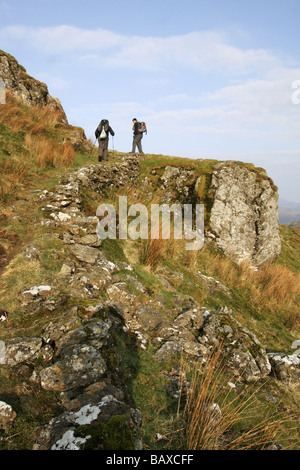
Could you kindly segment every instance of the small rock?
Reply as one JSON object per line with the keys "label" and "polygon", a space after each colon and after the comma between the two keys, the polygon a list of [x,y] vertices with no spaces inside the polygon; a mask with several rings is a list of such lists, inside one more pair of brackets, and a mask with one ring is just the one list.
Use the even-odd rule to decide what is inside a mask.
{"label": "small rock", "polygon": [[89,234],[85,236],[80,238],[80,244],[85,245],[87,245],[93,247],[99,247],[102,245],[102,241],[97,235],[93,234]]}
{"label": "small rock", "polygon": [[26,245],[24,248],[22,253],[24,258],[31,259],[29,260],[36,261],[40,261],[40,255],[38,250],[32,245]]}
{"label": "small rock", "polygon": [[0,429],[5,431],[6,432],[8,431],[16,417],[16,413],[9,404],[6,403],[2,401],[0,401]]}
{"label": "small rock", "polygon": [[38,286],[35,286],[21,293],[20,298],[20,299],[22,306],[25,306],[37,300],[46,300],[51,296],[55,294],[56,290],[56,289],[48,285],[42,285]]}
{"label": "small rock", "polygon": [[8,312],[0,308],[0,322],[3,322],[8,320]]}
{"label": "small rock", "polygon": [[62,212],[58,212],[58,214],[54,213],[51,213],[50,216],[55,220],[59,222],[65,222],[71,219],[71,215]]}
{"label": "small rock", "polygon": [[99,250],[96,248],[75,243],[75,244],[70,246],[70,251],[72,255],[74,255],[77,260],[86,263],[91,264],[95,264],[99,258],[100,254]]}
{"label": "small rock", "polygon": [[298,383],[300,380],[300,357],[294,354],[291,355],[275,353],[269,353],[268,356],[271,365],[272,371],[275,376],[278,380],[284,381],[290,383]]}
{"label": "small rock", "polygon": [[167,442],[168,438],[167,437],[160,434],[161,433],[156,433],[155,436],[156,441],[161,441],[166,440]]}
{"label": "small rock", "polygon": [[[123,425],[124,430],[128,430],[127,434],[130,441],[130,445],[136,450],[141,450],[140,429],[141,431],[141,415],[140,411],[118,400],[111,395],[107,395],[93,405],[89,404],[85,405],[74,411],[68,411],[51,420],[47,426],[42,427],[37,430],[37,438],[33,448],[35,450],[80,450],[84,448],[85,443],[89,441],[90,437],[88,426],[101,426],[102,423],[106,424],[111,419],[117,419],[124,418]],[[76,436],[76,429],[81,426],[84,426],[87,432],[85,436]],[[121,442],[122,436],[120,433],[120,450],[124,450]],[[98,450],[101,443],[101,438],[97,444]]]}
{"label": "small rock", "polygon": [[26,338],[15,338],[11,340],[7,343],[5,355],[5,359],[7,364],[11,366],[14,366],[21,363],[31,362],[37,359],[42,347],[42,339],[37,337],[28,337]]}
{"label": "small rock", "polygon": [[59,273],[59,276],[66,276],[66,277],[71,275],[73,270],[71,266],[67,264],[63,264],[61,269]]}
{"label": "small rock", "polygon": [[140,305],[135,311],[135,312],[134,316],[143,329],[147,330],[146,331],[155,329],[161,323],[163,319],[162,314],[161,312],[149,306],[145,305]]}

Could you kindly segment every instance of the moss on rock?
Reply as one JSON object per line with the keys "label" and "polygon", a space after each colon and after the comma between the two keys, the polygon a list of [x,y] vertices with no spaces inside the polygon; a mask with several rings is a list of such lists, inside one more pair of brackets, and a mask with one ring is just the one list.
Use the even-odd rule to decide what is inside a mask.
{"label": "moss on rock", "polygon": [[93,424],[95,425],[79,426],[74,432],[74,436],[77,437],[88,438],[85,445],[85,450],[133,450],[135,449],[133,433],[129,428],[126,415],[115,415],[107,423]]}

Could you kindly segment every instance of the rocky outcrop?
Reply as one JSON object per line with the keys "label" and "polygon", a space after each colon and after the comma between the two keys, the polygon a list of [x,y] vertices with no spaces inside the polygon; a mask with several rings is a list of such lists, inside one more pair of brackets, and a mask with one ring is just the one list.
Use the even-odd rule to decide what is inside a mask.
{"label": "rocky outcrop", "polygon": [[215,165],[212,179],[213,203],[210,218],[210,235],[220,249],[228,256],[238,262],[245,261],[257,266],[278,256],[281,250],[281,245],[279,231],[278,206],[278,193],[271,180],[265,175],[259,174],[255,171],[235,162]]}
{"label": "rocky outcrop", "polygon": [[50,95],[46,84],[37,80],[26,73],[26,69],[21,65],[17,61],[14,57],[1,50],[0,51],[0,78],[7,88],[11,90],[16,97],[20,98],[25,103],[29,105],[49,106],[54,109],[60,111],[62,122],[67,123],[67,118],[60,102],[57,98],[55,98]]}
{"label": "rocky outcrop", "polygon": [[243,326],[235,319],[232,311],[225,307],[215,312],[208,312],[202,329],[198,341],[210,351],[216,349],[221,350],[221,357],[223,358],[225,367],[232,372],[235,377],[241,378],[247,382],[251,382],[257,380],[267,377],[271,371],[271,366],[265,349],[253,333]]}
{"label": "rocky outcrop", "polygon": [[[279,231],[278,204],[278,196],[277,189],[264,171],[253,166],[237,162],[224,162],[212,166],[211,173],[204,174],[199,176],[194,168],[186,168],[166,166],[159,178],[164,202],[171,203],[178,202],[183,203],[204,203],[204,209],[206,213],[206,243],[213,243],[229,257],[238,263],[246,260],[250,265],[257,266],[278,256],[281,250],[281,245]],[[153,170],[152,174],[157,175],[157,170]]]}
{"label": "rocky outcrop", "polygon": [[69,185],[71,192],[77,191],[81,188],[88,188],[97,193],[103,194],[106,189],[130,188],[136,184],[139,175],[140,167],[140,160],[134,155],[129,155],[117,163],[108,165],[102,165],[92,164],[82,168],[72,173],[61,180],[62,184],[65,186]]}
{"label": "rocky outcrop", "polygon": [[[45,326],[40,337],[14,338],[6,343],[3,353],[2,365],[13,367],[18,374],[31,375],[30,380],[39,384],[42,389],[59,393],[61,406],[64,411],[45,426],[38,428],[34,448],[38,450],[54,450],[109,449],[109,445],[114,445],[116,449],[141,449],[141,414],[128,400],[126,388],[119,369],[121,359],[115,350],[116,342],[116,333],[122,334],[123,320],[118,310],[109,302],[97,302],[80,308],[77,306],[69,308],[65,304],[65,311],[61,311],[60,315]],[[0,429],[7,430],[16,416],[11,407],[3,405],[3,412],[0,405]],[[23,313],[29,313],[29,306],[34,304],[34,299],[27,304],[27,310]],[[42,306],[43,310],[49,308],[45,298]],[[30,290],[37,292],[39,285]]]}

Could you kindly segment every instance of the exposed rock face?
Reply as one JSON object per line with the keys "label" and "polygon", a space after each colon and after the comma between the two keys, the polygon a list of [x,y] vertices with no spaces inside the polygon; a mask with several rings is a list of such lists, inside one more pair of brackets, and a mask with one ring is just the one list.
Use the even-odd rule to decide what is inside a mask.
{"label": "exposed rock face", "polygon": [[98,193],[103,193],[106,188],[113,188],[117,189],[121,187],[129,187],[135,184],[139,175],[140,167],[139,159],[133,155],[122,159],[120,163],[113,164],[105,166],[106,165],[100,165],[92,164],[78,170],[69,175],[61,180],[64,186],[69,185],[72,191],[77,190],[82,187],[86,187]]}
{"label": "exposed rock face", "polygon": [[199,342],[209,350],[216,348],[221,348],[221,354],[225,359],[227,369],[231,370],[234,376],[241,377],[247,382],[254,381],[268,376],[271,371],[271,366],[265,349],[258,340],[254,334],[240,324],[233,316],[233,312],[225,307],[216,312],[208,313],[199,337]]}
{"label": "exposed rock face", "polygon": [[[252,265],[257,266],[278,256],[281,250],[281,245],[279,232],[278,199],[277,189],[270,178],[260,170],[252,168],[238,162],[227,162],[214,165],[210,186],[208,190],[211,203],[211,209],[205,204],[205,211],[209,211],[209,228],[206,234],[206,241],[213,241],[225,254],[236,262],[248,261]],[[202,177],[197,177],[196,172],[190,169],[166,166],[160,180],[164,194],[165,202],[195,203],[200,201],[197,194]]]}
{"label": "exposed rock face", "polygon": [[169,203],[174,202],[175,198],[177,202],[184,203],[191,203],[193,196],[195,184],[195,173],[193,169],[188,169],[177,167],[169,166],[169,165],[165,167],[164,172],[160,179],[160,180],[164,189],[164,202]]}
{"label": "exposed rock face", "polygon": [[211,212],[210,225],[217,245],[225,254],[238,262],[247,260],[256,266],[279,255],[281,248],[278,215],[278,193],[268,178],[258,178],[257,173],[237,164],[222,163],[216,166],[212,179],[212,188],[214,192],[214,201]]}
{"label": "exposed rock face", "polygon": [[60,111],[62,116],[62,122],[67,123],[67,118],[63,109],[58,99],[51,96],[48,91],[47,85],[28,75],[24,67],[19,64],[15,58],[1,50],[0,51],[0,78],[4,83],[6,87],[12,90],[13,94],[20,98],[25,103],[29,105],[33,104],[35,105],[44,106],[48,105],[52,108]]}
{"label": "exposed rock face", "polygon": [[97,322],[92,322],[69,333],[64,336],[64,347],[61,345],[56,354],[57,361],[51,366],[44,369],[40,372],[41,384],[44,389],[62,391],[73,389],[89,385],[99,379],[105,374],[107,367],[100,350],[104,343],[108,341],[108,332],[113,322],[107,322],[99,321]]}

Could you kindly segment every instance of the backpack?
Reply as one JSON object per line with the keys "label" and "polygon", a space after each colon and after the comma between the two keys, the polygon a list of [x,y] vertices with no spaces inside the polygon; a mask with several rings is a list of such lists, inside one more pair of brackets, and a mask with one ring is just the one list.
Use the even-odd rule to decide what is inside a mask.
{"label": "backpack", "polygon": [[98,135],[100,138],[101,139],[106,139],[108,135],[109,128],[109,124],[108,120],[102,120],[98,127]]}
{"label": "backpack", "polygon": [[144,133],[148,134],[147,133],[147,130],[146,123],[144,122],[139,122],[139,124],[138,131]]}
{"label": "backpack", "polygon": [[105,139],[107,136],[107,134],[105,130],[105,126],[104,125],[100,134],[100,139]]}

